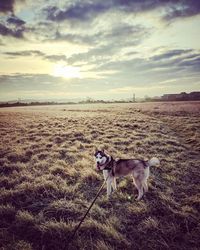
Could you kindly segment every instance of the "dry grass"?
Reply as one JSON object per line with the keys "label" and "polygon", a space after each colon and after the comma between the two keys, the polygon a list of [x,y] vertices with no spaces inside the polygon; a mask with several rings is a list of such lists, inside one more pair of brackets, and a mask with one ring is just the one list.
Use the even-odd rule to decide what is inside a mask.
{"label": "dry grass", "polygon": [[[58,249],[92,249],[96,250],[131,249],[198,249],[200,244],[200,222],[199,218],[200,206],[200,174],[199,170],[200,126],[200,103],[162,103],[140,104],[63,106],[12,108],[0,109],[0,134],[1,138],[0,151],[0,222],[0,249],[41,249],[45,250]],[[137,193],[130,177],[118,179],[118,191],[107,201],[105,188],[82,225],[73,242],[67,243],[74,228],[82,217],[101,184],[103,179],[102,174],[96,172],[94,166],[93,152],[94,146],[103,146],[115,157],[126,157],[149,158],[156,155],[161,161],[161,166],[152,168],[149,183],[149,191],[142,201],[136,202],[135,197]]]}

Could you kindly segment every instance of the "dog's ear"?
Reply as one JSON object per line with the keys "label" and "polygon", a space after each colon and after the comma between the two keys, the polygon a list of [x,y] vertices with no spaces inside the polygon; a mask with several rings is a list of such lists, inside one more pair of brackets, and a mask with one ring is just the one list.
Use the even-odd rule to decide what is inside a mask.
{"label": "dog's ear", "polygon": [[110,153],[106,150],[108,149],[102,149],[102,152],[106,155],[108,156],[109,154]]}
{"label": "dog's ear", "polygon": [[100,147],[100,149],[99,150],[103,153],[105,153],[105,151],[104,147]]}

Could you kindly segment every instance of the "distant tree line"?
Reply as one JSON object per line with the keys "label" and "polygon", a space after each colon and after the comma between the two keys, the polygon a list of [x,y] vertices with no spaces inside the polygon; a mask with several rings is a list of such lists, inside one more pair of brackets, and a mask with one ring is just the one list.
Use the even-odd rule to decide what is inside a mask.
{"label": "distant tree line", "polygon": [[53,102],[42,102],[36,101],[38,102],[28,102],[30,103],[22,102],[15,102],[9,103],[11,102],[0,103],[0,107],[13,107],[28,106],[32,106],[47,105],[53,105],[68,104],[75,104],[72,102],[63,103]]}
{"label": "distant tree line", "polygon": [[[136,101],[130,100],[112,100],[108,101],[102,100],[96,100],[88,97],[87,99],[82,101],[76,102],[57,102],[53,101],[43,102],[38,101],[30,102],[19,102],[21,101],[13,102],[4,102],[0,103],[0,108],[7,107],[11,107],[30,106],[51,105],[58,105],[77,104],[86,104],[105,103],[131,103]],[[183,92],[179,94],[166,94],[160,97],[153,97],[153,98],[146,96],[144,100],[145,101],[152,102],[159,101],[200,101],[200,92],[196,91],[197,92],[192,92],[187,94],[186,92]]]}
{"label": "distant tree line", "polygon": [[78,104],[86,104],[109,103],[125,103],[130,102],[132,101],[119,100],[113,101],[95,100],[91,98],[83,101],[75,102],[38,102],[28,102],[30,103],[22,102],[15,102],[9,103],[11,102],[0,103],[0,108],[7,107],[15,107],[32,106],[51,105],[61,105]]}
{"label": "distant tree line", "polygon": [[102,100],[97,100],[90,98],[86,98],[88,99],[78,102],[78,104],[88,104],[103,103],[126,103],[131,102],[133,101],[125,100],[106,100],[108,101]]}

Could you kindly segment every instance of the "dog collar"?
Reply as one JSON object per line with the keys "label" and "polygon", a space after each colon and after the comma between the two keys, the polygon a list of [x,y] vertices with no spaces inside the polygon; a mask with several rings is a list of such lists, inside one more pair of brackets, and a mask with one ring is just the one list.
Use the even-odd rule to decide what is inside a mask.
{"label": "dog collar", "polygon": [[112,172],[113,177],[114,175],[113,167],[114,165],[114,160],[112,156],[110,157],[110,161],[108,161],[107,165],[105,162],[106,165],[104,169],[103,170],[113,171]]}

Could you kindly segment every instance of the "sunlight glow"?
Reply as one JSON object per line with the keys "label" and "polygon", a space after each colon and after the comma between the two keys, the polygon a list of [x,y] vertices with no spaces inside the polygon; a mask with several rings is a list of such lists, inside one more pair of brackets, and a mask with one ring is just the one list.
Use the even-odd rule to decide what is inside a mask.
{"label": "sunlight glow", "polygon": [[68,66],[66,66],[62,64],[56,64],[53,69],[53,75],[57,77],[70,78],[80,78],[80,71],[78,67]]}

